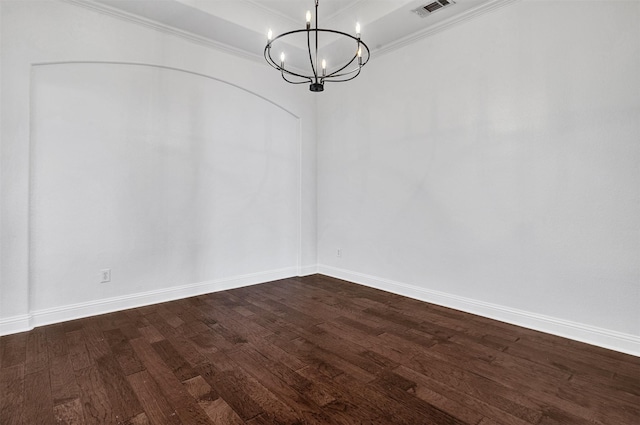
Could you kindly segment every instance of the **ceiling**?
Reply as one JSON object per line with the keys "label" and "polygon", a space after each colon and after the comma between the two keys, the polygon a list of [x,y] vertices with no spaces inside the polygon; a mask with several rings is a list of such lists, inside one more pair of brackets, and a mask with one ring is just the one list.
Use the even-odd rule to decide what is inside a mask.
{"label": "ceiling", "polygon": [[[314,0],[87,0],[98,7],[105,7],[113,11],[155,22],[251,56],[261,57],[265,48],[267,31],[272,28],[274,35],[291,30],[304,28],[306,11],[310,10],[314,14]],[[334,29],[349,33],[355,33],[355,23],[360,22],[362,39],[369,47],[373,57],[476,15],[511,2],[515,0],[455,0],[453,4],[422,18],[412,11],[428,4],[434,0],[320,0],[318,12],[319,27]],[[288,62],[301,67],[308,57],[306,50],[306,38],[300,38],[278,46],[279,51],[286,51]],[[334,38],[325,38],[319,41],[322,56],[329,62],[339,60],[344,50],[351,51]]]}

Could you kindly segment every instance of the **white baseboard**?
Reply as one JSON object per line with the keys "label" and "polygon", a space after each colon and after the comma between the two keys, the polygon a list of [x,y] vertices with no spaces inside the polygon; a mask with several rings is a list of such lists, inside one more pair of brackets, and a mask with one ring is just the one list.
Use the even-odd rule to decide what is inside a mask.
{"label": "white baseboard", "polygon": [[298,276],[302,277],[311,275],[319,273],[318,272],[318,266],[314,264],[315,265],[311,265],[303,266],[298,270]]}
{"label": "white baseboard", "polygon": [[324,265],[318,265],[318,273],[371,287],[404,296],[497,320],[535,330],[567,338],[640,357],[640,337],[633,335],[543,315],[445,293],[347,270]]}
{"label": "white baseboard", "polygon": [[31,329],[30,324],[31,319],[31,315],[20,315],[16,316],[12,316],[7,318],[0,319],[0,336],[12,334],[21,332],[26,331]]}
{"label": "white baseboard", "polygon": [[424,301],[543,332],[579,341],[640,357],[640,337],[610,330],[485,302],[420,287],[325,265],[310,265],[299,268],[292,267],[172,287],[164,289],[35,311],[30,314],[0,319],[0,336],[31,330],[35,327],[102,314],[214,292],[247,286],[295,276],[304,276],[318,273]]}
{"label": "white baseboard", "polygon": [[297,276],[299,270],[295,267],[255,273],[208,281],[171,287],[163,289],[80,303],[34,311],[27,315],[16,316],[0,319],[0,336],[31,330],[35,327],[123,310],[215,292],[237,288]]}

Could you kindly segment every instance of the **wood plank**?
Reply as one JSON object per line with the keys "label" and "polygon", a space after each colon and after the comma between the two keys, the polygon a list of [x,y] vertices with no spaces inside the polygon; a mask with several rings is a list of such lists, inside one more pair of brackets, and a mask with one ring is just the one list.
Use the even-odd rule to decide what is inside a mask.
{"label": "wood plank", "polygon": [[56,424],[73,425],[83,425],[85,424],[82,406],[80,400],[77,398],[73,399],[67,400],[59,404],[54,405],[54,416]]}
{"label": "wood plank", "polygon": [[[416,385],[409,391],[429,404],[451,415],[456,417],[466,423],[473,424],[479,423],[486,418],[483,415],[472,409],[468,405],[455,401],[436,391],[429,385],[425,385],[421,380],[415,380],[416,376],[409,370],[401,369],[398,374],[412,380]],[[402,371],[406,372],[403,375]]]}
{"label": "wood plank", "polygon": [[110,403],[113,418],[120,421],[126,421],[134,417],[143,411],[139,402],[117,361],[113,355],[107,355],[96,360],[96,365],[101,376],[105,391]]}
{"label": "wood plank", "polygon": [[407,380],[398,379],[398,376],[389,372],[380,375],[372,384],[374,389],[378,390],[391,399],[398,402],[404,406],[415,415],[421,416],[426,423],[435,423],[443,425],[467,425],[463,421],[439,409],[407,392],[408,388],[404,388],[397,383],[399,382],[403,383],[400,385],[406,385]]}
{"label": "wood plank", "polygon": [[24,364],[26,360],[26,346],[28,337],[28,333],[21,333],[0,337],[0,350],[2,353],[0,368],[9,368],[20,364]]}
{"label": "wood plank", "polygon": [[233,353],[233,359],[237,362],[266,388],[276,395],[295,411],[297,416],[301,418],[304,423],[317,424],[327,423],[332,421],[337,422],[335,417],[331,419],[319,408],[336,400],[333,396],[323,391],[308,380],[292,371],[288,370],[283,366],[270,361],[248,348],[244,348]]}
{"label": "wood plank", "polygon": [[211,387],[200,375],[182,382],[187,390],[197,401],[200,406],[215,424],[244,424],[244,422],[238,415]]}
{"label": "wood plank", "polygon": [[79,398],[79,389],[76,382],[75,374],[68,355],[55,357],[50,360],[50,366],[49,370],[51,390],[51,395],[54,405],[66,402],[67,401]]}
{"label": "wood plank", "polygon": [[[246,390],[246,378],[240,370],[231,370],[223,371],[218,368],[222,361],[217,361],[197,366],[197,370],[203,378],[232,408],[242,420],[248,420],[264,412],[262,409]],[[222,357],[215,356],[217,360]]]}
{"label": "wood plank", "polygon": [[99,326],[99,316],[85,319],[85,325],[82,329],[84,336],[84,341],[91,360],[94,364],[97,359],[107,355],[112,355],[111,350]]}
{"label": "wood plank", "polygon": [[165,363],[172,371],[179,381],[184,381],[198,375],[191,367],[186,360],[185,360],[168,340],[163,340],[152,344],[152,346]]}
{"label": "wood plank", "polygon": [[96,366],[92,366],[82,369],[76,372],[76,379],[81,395],[81,402],[85,420],[87,424],[97,425],[111,423],[116,423],[115,415],[118,411],[113,408],[99,372]]}
{"label": "wood plank", "polygon": [[151,376],[157,383],[165,397],[182,422],[190,424],[210,424],[212,423],[208,417],[200,407],[184,388],[182,384],[176,377],[171,370],[148,342],[143,338],[139,338],[130,341],[131,345]]}
{"label": "wood plank", "polygon": [[321,386],[331,393],[335,400],[324,407],[332,418],[337,416],[347,423],[353,418],[357,418],[363,423],[390,423],[390,417],[380,411],[380,407],[362,397],[358,392],[358,384],[346,388],[338,384],[315,366],[308,366],[298,371],[301,375]]}
{"label": "wood plank", "polygon": [[128,338],[122,330],[120,328],[104,331],[103,333],[110,347],[125,375],[128,375],[142,371],[144,368],[130,344]]}
{"label": "wood plank", "polygon": [[3,369],[0,375],[0,424],[11,425],[20,425],[25,423],[23,406],[24,400],[24,386],[25,366],[18,363],[17,365],[9,367]]}
{"label": "wood plank", "polygon": [[[293,410],[242,368],[234,367],[233,363],[222,351],[212,355],[210,363],[198,366],[204,373],[208,382],[220,392],[221,396],[241,418],[256,418],[261,417],[264,422],[275,424],[295,424],[301,422]],[[211,368],[211,364],[215,364],[222,369]]]}
{"label": "wood plank", "polygon": [[122,312],[127,315],[129,319],[127,322],[129,324],[133,327],[140,329],[140,328],[145,327],[149,325],[149,323],[147,319],[140,309],[130,309]]}
{"label": "wood plank", "polygon": [[60,324],[56,324],[43,327],[47,338],[47,343],[48,355],[49,359],[60,356],[67,355],[68,353],[68,348],[66,338],[66,332],[64,327],[64,323]]}
{"label": "wood plank", "polygon": [[219,398],[219,394],[206,382],[203,377],[199,375],[192,378],[185,380],[183,384],[189,393],[195,399],[199,402],[202,401],[213,401]]}
{"label": "wood plank", "polygon": [[167,306],[163,304],[158,306],[157,312],[164,320],[168,325],[174,328],[178,328],[180,326],[185,323],[180,317],[172,312]]}
{"label": "wood plank", "polygon": [[153,343],[163,340],[164,336],[152,325],[142,327],[138,329],[141,335],[144,336],[147,341],[152,344]]}
{"label": "wood plank", "polygon": [[521,396],[516,392],[490,379],[469,372],[459,367],[443,362],[434,363],[432,359],[424,356],[420,358],[414,358],[410,364],[413,369],[460,392],[475,398],[483,400],[490,405],[528,422],[535,423],[540,420],[542,408],[539,403]]}
{"label": "wood plank", "polygon": [[[511,425],[524,425],[533,423],[517,417],[485,401],[483,396],[478,398],[465,391],[466,386],[465,382],[459,382],[452,379],[446,383],[440,382],[444,379],[435,379],[416,372],[411,369],[404,366],[401,366],[395,370],[398,374],[416,382],[416,393],[422,393],[426,389],[434,392],[465,407],[474,411],[481,415],[495,420],[500,423],[507,423]],[[458,412],[449,413],[454,416],[458,416]],[[449,383],[456,386],[446,385]],[[465,386],[460,389],[460,385]]]}
{"label": "wood plank", "polygon": [[155,424],[181,424],[176,412],[170,408],[169,404],[156,383],[147,371],[145,370],[126,377],[141,404],[150,423]]}
{"label": "wood plank", "polygon": [[130,420],[129,423],[131,425],[152,425],[152,424],[145,413],[144,412],[139,414]]}
{"label": "wood plank", "polygon": [[200,406],[210,418],[213,423],[217,424],[240,425],[245,423],[232,408],[228,405],[224,399],[220,398],[210,401],[200,401],[198,402]]}
{"label": "wood plank", "polygon": [[38,328],[28,333],[26,348],[25,374],[27,374],[45,370],[49,367],[48,361],[47,338],[43,328]]}
{"label": "wood plank", "polygon": [[66,335],[69,354],[69,359],[75,371],[91,366],[92,363],[84,341],[85,339],[85,335],[82,329],[69,332]]}
{"label": "wood plank", "polygon": [[180,354],[185,361],[186,361],[192,366],[199,364],[206,361],[206,358],[201,354],[193,341],[184,337],[181,335],[177,335],[168,339],[168,340],[173,346]]}
{"label": "wood plank", "polygon": [[301,337],[294,340],[289,340],[286,338],[279,338],[274,336],[269,338],[270,342],[287,352],[300,358],[305,363],[313,366],[317,368],[328,376],[333,377],[345,373],[345,372],[359,381],[367,383],[375,379],[375,375],[369,372],[358,365],[354,364],[333,351],[317,345]]}
{"label": "wood plank", "polygon": [[269,343],[265,340],[260,340],[252,344],[252,347],[262,355],[273,361],[284,364],[290,369],[295,371],[307,367],[308,365],[300,359],[292,355],[278,347]]}
{"label": "wood plank", "polygon": [[24,384],[24,403],[23,408],[25,424],[34,425],[46,425],[54,423],[53,406],[49,376],[49,372],[46,370],[25,375]]}

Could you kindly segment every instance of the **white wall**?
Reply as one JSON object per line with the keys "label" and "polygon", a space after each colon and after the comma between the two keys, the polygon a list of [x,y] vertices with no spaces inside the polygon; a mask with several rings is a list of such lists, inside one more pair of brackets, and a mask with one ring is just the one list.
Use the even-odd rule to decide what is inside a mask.
{"label": "white wall", "polygon": [[640,3],[631,1],[601,2],[580,1],[564,2],[522,1],[480,17],[371,61],[363,75],[340,90],[327,90],[318,104],[318,247],[320,272],[640,355]]}
{"label": "white wall", "polygon": [[[94,63],[37,66],[32,74],[30,273],[31,309],[35,311],[125,294],[135,294],[183,284],[226,279],[248,274],[295,268],[288,273],[297,273],[299,195],[298,160],[299,122],[296,117],[261,98],[224,83],[193,74],[149,66]],[[99,271],[112,265],[112,283],[102,285]]]}
{"label": "white wall", "polygon": [[[169,30],[154,29],[68,2],[0,2],[2,53],[2,153],[0,333],[14,332],[50,322],[298,274],[315,267],[315,105],[306,93],[281,83],[262,62],[242,58],[172,34]],[[112,269],[112,283],[100,284],[99,270]]]}

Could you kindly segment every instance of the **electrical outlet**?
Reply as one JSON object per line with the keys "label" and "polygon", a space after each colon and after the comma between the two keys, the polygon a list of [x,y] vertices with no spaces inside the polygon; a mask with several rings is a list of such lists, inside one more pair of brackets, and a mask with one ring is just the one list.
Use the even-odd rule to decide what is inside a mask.
{"label": "electrical outlet", "polygon": [[343,249],[339,248],[337,250],[337,257],[342,257],[342,250]]}
{"label": "electrical outlet", "polygon": [[100,272],[101,279],[101,283],[106,283],[111,281],[111,269],[102,269]]}

